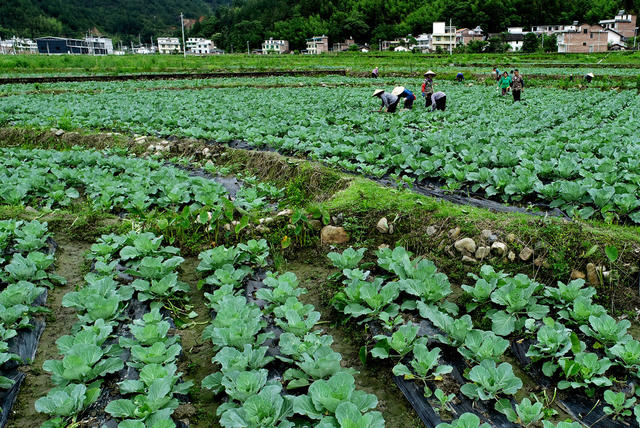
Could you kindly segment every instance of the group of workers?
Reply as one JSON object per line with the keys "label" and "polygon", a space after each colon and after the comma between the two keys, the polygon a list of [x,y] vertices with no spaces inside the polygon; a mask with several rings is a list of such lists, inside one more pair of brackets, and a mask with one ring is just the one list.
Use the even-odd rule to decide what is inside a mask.
{"label": "group of workers", "polygon": [[[518,69],[511,70],[510,74],[507,70],[501,73],[497,67],[493,67],[493,71],[497,85],[497,90],[501,91],[501,95],[505,96],[510,92],[513,97],[513,101],[517,102],[521,100],[521,96],[525,85],[524,80]],[[381,89],[376,89],[372,95],[381,99],[382,104],[378,111],[385,111],[391,113],[396,111],[401,98],[404,98],[404,109],[412,109],[416,96],[408,89],[402,86],[394,87],[392,92],[388,93]],[[421,88],[422,95],[425,99],[425,108],[431,107],[431,111],[438,110],[446,110],[446,93],[439,91],[435,92],[433,78],[437,75],[431,69],[424,74],[425,79]],[[589,73],[584,76],[584,80],[589,84],[594,77],[593,73]],[[460,71],[456,76],[456,80],[460,83],[464,81],[464,75]],[[379,75],[379,70],[377,66],[372,72],[372,77],[377,78]],[[570,75],[569,80],[573,82],[573,75]]]}
{"label": "group of workers", "polygon": [[[382,89],[376,89],[373,94],[373,97],[379,97],[382,103],[379,112],[386,108],[385,112],[394,113],[396,110],[401,98],[404,98],[404,109],[412,109],[416,96],[408,89],[402,86],[394,87],[391,93],[386,92]],[[429,69],[424,75],[425,79],[421,88],[422,95],[425,99],[425,108],[431,107],[431,111],[438,110],[445,111],[446,107],[446,94],[441,91],[434,91],[434,85],[433,78],[437,74]]]}
{"label": "group of workers", "polygon": [[502,97],[503,96],[507,95],[508,91],[512,93],[514,102],[520,101],[522,92],[524,87],[524,80],[520,74],[518,69],[512,70],[512,76],[505,70],[501,75],[498,69],[494,67],[494,72],[496,73],[497,87],[496,89],[501,90]]}

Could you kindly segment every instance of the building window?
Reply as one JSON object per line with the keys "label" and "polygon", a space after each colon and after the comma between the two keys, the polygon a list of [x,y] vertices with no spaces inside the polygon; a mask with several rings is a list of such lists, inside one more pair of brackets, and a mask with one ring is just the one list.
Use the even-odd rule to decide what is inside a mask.
{"label": "building window", "polygon": [[583,33],[586,34],[588,33],[588,29],[583,29]]}
{"label": "building window", "polygon": [[583,42],[583,46],[587,46],[587,43],[585,42]]}
{"label": "building window", "polygon": [[592,38],[593,40],[593,36],[594,36],[592,32],[590,35],[591,40]]}

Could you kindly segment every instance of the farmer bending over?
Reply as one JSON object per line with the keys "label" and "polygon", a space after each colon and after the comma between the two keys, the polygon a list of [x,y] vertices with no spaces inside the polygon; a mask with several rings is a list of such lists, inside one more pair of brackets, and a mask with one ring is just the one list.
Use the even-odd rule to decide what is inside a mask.
{"label": "farmer bending over", "polygon": [[382,111],[386,106],[386,112],[390,113],[394,113],[396,111],[397,105],[399,101],[399,98],[391,93],[386,93],[383,89],[378,89],[373,92],[373,97],[379,97],[383,103],[378,111]]}
{"label": "farmer bending over", "polygon": [[413,103],[416,99],[416,96],[409,90],[402,86],[398,86],[392,91],[392,95],[394,95],[400,98],[405,98],[404,104],[404,108],[410,110],[412,109]]}
{"label": "farmer bending over", "polygon": [[439,110],[444,111],[445,111],[446,107],[446,95],[443,91],[438,91],[431,96],[431,111]]}

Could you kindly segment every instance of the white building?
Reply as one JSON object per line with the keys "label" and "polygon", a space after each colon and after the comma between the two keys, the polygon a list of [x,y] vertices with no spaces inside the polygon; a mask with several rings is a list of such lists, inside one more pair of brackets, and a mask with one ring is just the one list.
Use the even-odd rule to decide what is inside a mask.
{"label": "white building", "polygon": [[203,38],[188,38],[186,42],[187,54],[205,55],[212,54],[216,49],[215,45],[212,40],[207,39]]}
{"label": "white building", "polygon": [[419,51],[423,53],[427,53],[431,51],[432,49],[432,36],[433,35],[424,33],[419,35],[415,38],[417,43],[416,42],[415,48],[419,50]]}
{"label": "white building", "polygon": [[508,27],[507,32],[505,36],[505,42],[510,45],[510,50],[516,52],[522,50],[524,39],[523,27]]}
{"label": "white building", "polygon": [[4,40],[0,40],[0,54],[34,54],[38,53],[38,47],[36,42],[30,39],[19,38],[15,36],[10,39]]}
{"label": "white building", "polygon": [[181,46],[178,38],[172,37],[162,37],[157,39],[158,47],[158,53],[163,54],[172,54],[181,52]]}
{"label": "white building", "polygon": [[566,31],[576,31],[578,26],[578,22],[574,22],[570,25],[538,25],[530,27],[532,32],[538,35],[544,34],[549,35]]}
{"label": "white building", "polygon": [[328,37],[324,35],[320,36],[315,36],[311,38],[306,40],[307,46],[307,54],[316,54],[329,53],[329,48]]}
{"label": "white building", "polygon": [[92,36],[84,39],[89,43],[94,46],[99,47],[100,50],[106,50],[106,54],[110,55],[114,52],[112,40],[110,38]]}
{"label": "white building", "polygon": [[432,46],[435,51],[438,47],[443,50],[448,51],[455,49],[457,42],[456,26],[446,26],[444,22],[433,22]]}
{"label": "white building", "polygon": [[286,40],[275,40],[271,37],[269,40],[265,40],[262,45],[262,53],[265,54],[275,53],[276,54],[284,54],[289,52],[289,42]]}

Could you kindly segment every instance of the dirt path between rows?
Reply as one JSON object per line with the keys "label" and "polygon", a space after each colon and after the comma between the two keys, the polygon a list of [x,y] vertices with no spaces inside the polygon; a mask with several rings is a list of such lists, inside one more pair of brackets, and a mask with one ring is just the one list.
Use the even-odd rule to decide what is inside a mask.
{"label": "dirt path between rows", "polygon": [[59,355],[55,341],[60,337],[69,333],[77,319],[74,310],[69,308],[63,308],[61,304],[63,296],[83,282],[84,270],[84,253],[89,250],[91,244],[85,242],[72,240],[55,233],[54,238],[59,246],[56,253],[55,273],[67,278],[67,284],[48,291],[47,306],[52,312],[46,316],[46,326],[38,345],[35,359],[31,365],[21,368],[27,374],[8,419],[7,428],[25,428],[38,427],[48,419],[47,415],[36,412],[34,404],[37,399],[45,395],[55,385],[51,382],[49,373],[42,370],[43,362],[49,359],[58,359]]}

